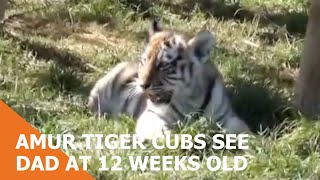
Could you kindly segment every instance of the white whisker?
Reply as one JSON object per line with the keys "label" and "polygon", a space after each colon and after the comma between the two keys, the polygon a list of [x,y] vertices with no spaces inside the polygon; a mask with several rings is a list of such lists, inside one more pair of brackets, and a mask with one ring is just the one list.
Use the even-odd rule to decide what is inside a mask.
{"label": "white whisker", "polygon": [[127,84],[128,90],[128,99],[134,98],[135,97],[142,93],[142,91],[139,87],[138,83],[135,81],[132,82]]}

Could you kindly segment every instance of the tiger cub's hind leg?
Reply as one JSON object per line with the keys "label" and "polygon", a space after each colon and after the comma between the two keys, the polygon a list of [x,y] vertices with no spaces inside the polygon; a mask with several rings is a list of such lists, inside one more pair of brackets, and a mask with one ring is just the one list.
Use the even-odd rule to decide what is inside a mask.
{"label": "tiger cub's hind leg", "polygon": [[126,110],[125,106],[129,105],[133,105],[132,99],[143,99],[142,95],[136,90],[131,97],[129,93],[136,89],[134,86],[129,86],[132,78],[134,78],[137,71],[136,64],[129,62],[123,62],[118,64],[114,67],[101,78],[98,80],[92,89],[88,98],[88,102],[87,107],[94,115],[98,116],[107,114],[111,116],[116,116],[120,113],[129,114]]}

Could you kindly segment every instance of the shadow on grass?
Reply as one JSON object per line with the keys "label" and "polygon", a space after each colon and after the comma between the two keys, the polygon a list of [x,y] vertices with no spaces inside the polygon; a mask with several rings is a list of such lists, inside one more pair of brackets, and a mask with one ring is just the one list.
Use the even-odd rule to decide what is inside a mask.
{"label": "shadow on grass", "polygon": [[47,87],[57,92],[56,94],[70,95],[75,96],[82,96],[86,97],[89,93],[93,85],[91,84],[86,83],[84,79],[85,77],[84,75],[77,71],[72,68],[57,66],[58,65],[53,65],[47,73],[41,76],[39,76],[38,82],[38,86],[43,87]]}
{"label": "shadow on grass", "polygon": [[252,130],[256,132],[267,129],[271,129],[279,125],[289,118],[293,116],[294,112],[289,101],[279,94],[280,93],[270,91],[264,84],[259,84],[248,81],[244,81],[241,79],[233,79],[232,82],[234,84],[234,88],[227,89],[231,92],[231,98],[233,106],[238,115],[246,121]]}
{"label": "shadow on grass", "polygon": [[229,19],[233,19],[242,21],[247,20],[251,21],[258,17],[260,20],[260,26],[266,26],[271,24],[279,26],[285,26],[287,31],[291,34],[304,34],[305,32],[308,17],[306,9],[301,12],[297,12],[293,11],[285,10],[282,12],[274,12],[266,10],[250,10],[243,7],[238,2],[234,2],[230,3],[225,0],[182,0],[178,3],[174,3],[173,1],[167,1],[163,2],[158,0],[159,1],[135,0],[127,0],[122,3],[138,12],[144,14],[143,18],[155,18],[156,15],[149,9],[156,5],[162,5],[165,7],[170,9],[172,13],[181,15],[185,18],[190,18],[193,14],[194,10],[197,8],[202,12],[206,14],[208,18],[213,17],[226,20]]}
{"label": "shadow on grass", "polygon": [[250,76],[249,78],[241,78],[237,77],[231,79],[232,88],[227,89],[230,91],[232,103],[235,110],[239,115],[241,117],[249,124],[250,128],[256,132],[263,131],[266,129],[272,129],[280,125],[285,121],[291,120],[297,117],[297,112],[290,100],[291,95],[290,95],[294,82],[293,77],[285,79],[281,77],[280,69],[273,68],[266,65],[260,65],[247,62],[243,64],[243,70],[247,72]]}
{"label": "shadow on grass", "polygon": [[30,51],[39,59],[52,60],[61,66],[67,67],[71,67],[75,69],[77,69],[83,72],[92,72],[94,71],[81,57],[66,50],[40,43],[32,42],[28,40],[20,40],[20,42],[23,48]]}

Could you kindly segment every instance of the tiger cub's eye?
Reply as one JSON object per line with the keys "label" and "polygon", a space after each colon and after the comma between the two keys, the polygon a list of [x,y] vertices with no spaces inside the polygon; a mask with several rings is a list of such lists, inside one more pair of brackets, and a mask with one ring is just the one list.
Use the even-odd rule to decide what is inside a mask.
{"label": "tiger cub's eye", "polygon": [[182,59],[182,55],[179,54],[176,59],[177,60],[181,60]]}
{"label": "tiger cub's eye", "polygon": [[140,67],[144,65],[144,62],[142,61],[140,61],[139,64]]}
{"label": "tiger cub's eye", "polygon": [[164,45],[169,48],[171,48],[171,45],[169,41],[167,39],[165,42],[164,40]]}

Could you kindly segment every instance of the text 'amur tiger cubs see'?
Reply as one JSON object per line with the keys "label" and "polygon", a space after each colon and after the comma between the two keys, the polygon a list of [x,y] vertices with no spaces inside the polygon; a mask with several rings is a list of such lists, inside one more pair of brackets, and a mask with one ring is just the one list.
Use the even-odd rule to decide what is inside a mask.
{"label": "text 'amur tiger cubs see'", "polygon": [[174,128],[178,121],[183,122],[188,114],[196,112],[201,112],[203,116],[212,121],[217,122],[230,133],[237,133],[250,132],[248,127],[235,113],[232,108],[228,98],[222,76],[214,64],[210,62],[210,54],[216,42],[213,34],[207,31],[200,32],[192,38],[187,38],[184,34],[171,30],[163,30],[158,21],[153,21],[152,26],[149,32],[148,42],[146,47],[139,62],[123,62],[117,65],[102,78],[98,81],[90,93],[88,106],[93,113],[97,115],[107,114],[113,118],[120,114],[125,114],[131,116],[137,120],[136,129],[137,135],[143,139],[147,140],[155,137],[162,136]]}

